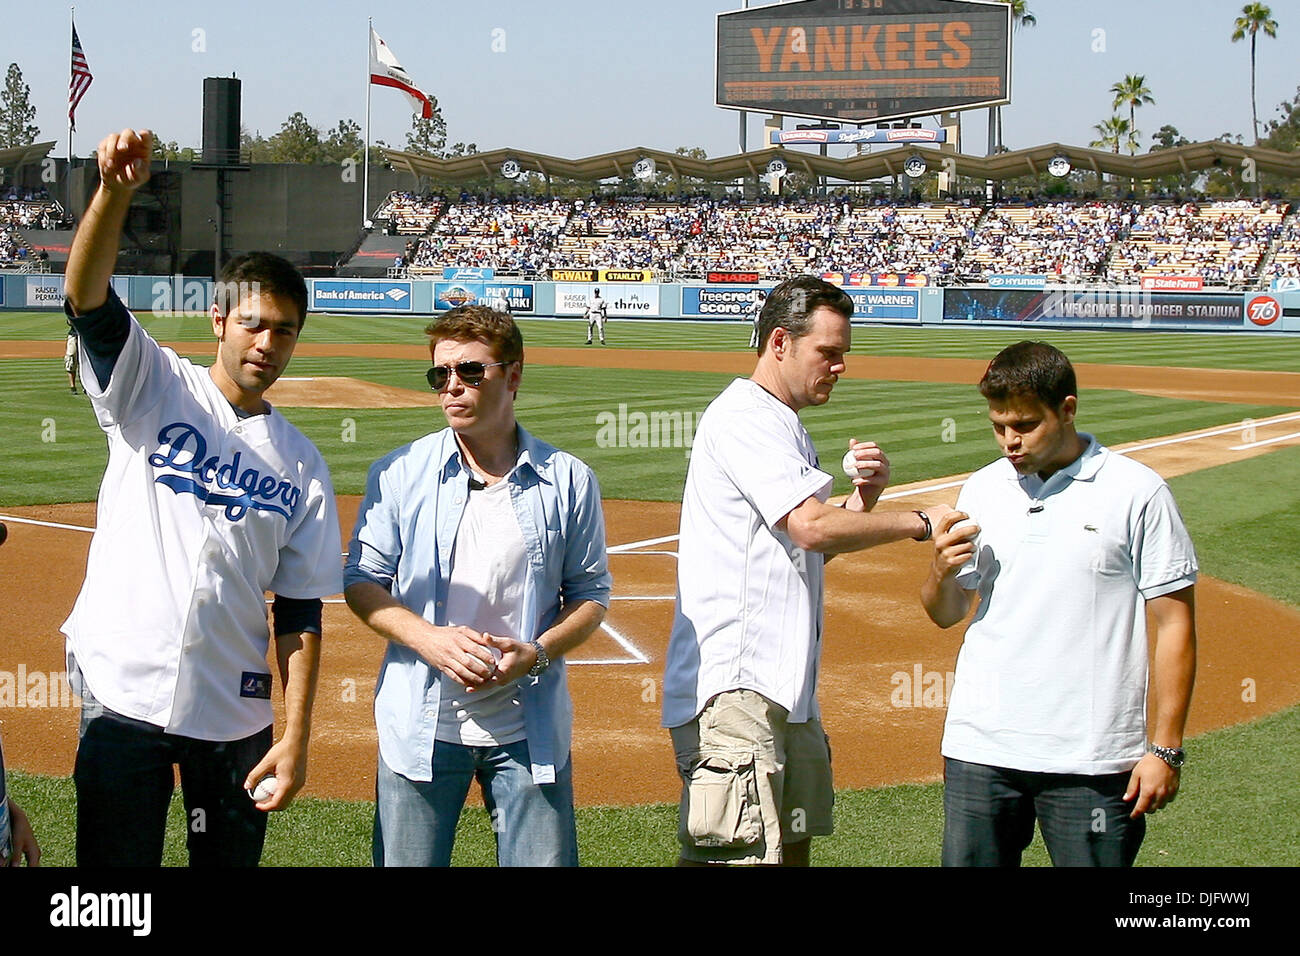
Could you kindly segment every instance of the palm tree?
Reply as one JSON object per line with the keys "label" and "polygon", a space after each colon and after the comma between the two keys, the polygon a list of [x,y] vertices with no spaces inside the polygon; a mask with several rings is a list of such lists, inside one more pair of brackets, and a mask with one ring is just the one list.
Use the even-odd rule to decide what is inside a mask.
{"label": "palm tree", "polygon": [[[1130,110],[1129,125],[1136,137],[1135,109],[1145,104],[1154,104],[1155,100],[1145,83],[1145,75],[1126,75],[1123,80],[1113,85],[1109,91],[1114,94],[1112,108],[1117,109],[1126,104]],[[1135,151],[1136,141],[1131,139],[1130,144],[1130,154]]]}
{"label": "palm tree", "polygon": [[[1000,0],[1010,6],[1013,29],[1017,29],[1022,26],[1033,27],[1036,23],[1036,17],[1028,10],[1026,0]],[[989,150],[990,154],[1001,151],[1003,143],[1001,117],[1001,107],[991,107],[989,121]]]}
{"label": "palm tree", "polygon": [[1138,132],[1133,128],[1129,120],[1119,116],[1113,116],[1109,119],[1093,127],[1098,134],[1099,138],[1091,142],[1090,146],[1097,148],[1110,148],[1118,155],[1121,143],[1129,148],[1131,153],[1135,149]]}
{"label": "palm tree", "polygon": [[1233,42],[1239,41],[1249,34],[1251,45],[1251,87],[1252,115],[1255,145],[1259,144],[1259,128],[1256,101],[1256,40],[1258,32],[1262,30],[1268,37],[1276,38],[1279,23],[1271,18],[1271,10],[1267,5],[1260,3],[1249,3],[1243,7],[1241,16],[1237,17],[1234,24],[1234,31],[1231,38]]}

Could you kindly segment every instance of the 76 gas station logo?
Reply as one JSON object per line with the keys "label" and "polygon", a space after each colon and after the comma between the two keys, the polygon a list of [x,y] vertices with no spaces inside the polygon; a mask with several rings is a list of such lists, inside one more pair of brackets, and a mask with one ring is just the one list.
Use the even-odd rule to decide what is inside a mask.
{"label": "76 gas station logo", "polygon": [[1281,314],[1281,307],[1276,299],[1268,295],[1259,295],[1249,301],[1247,305],[1247,318],[1257,326],[1268,326],[1277,320]]}

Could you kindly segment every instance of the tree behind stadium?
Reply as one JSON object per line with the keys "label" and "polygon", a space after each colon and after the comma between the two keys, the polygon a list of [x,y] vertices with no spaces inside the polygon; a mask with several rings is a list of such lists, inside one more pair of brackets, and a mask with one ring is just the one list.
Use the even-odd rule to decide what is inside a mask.
{"label": "tree behind stadium", "polygon": [[35,124],[36,108],[30,102],[30,88],[23,80],[23,74],[17,63],[11,63],[7,70],[4,89],[0,94],[0,148],[28,146],[34,142],[39,132],[39,127]]}

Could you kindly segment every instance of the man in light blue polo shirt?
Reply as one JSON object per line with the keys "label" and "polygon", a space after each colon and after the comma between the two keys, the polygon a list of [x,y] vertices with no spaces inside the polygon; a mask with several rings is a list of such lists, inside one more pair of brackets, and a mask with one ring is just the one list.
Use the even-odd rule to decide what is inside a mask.
{"label": "man in light blue polo shirt", "polygon": [[610,592],[601,501],[595,476],[583,462],[533,437],[515,421],[514,400],[522,378],[523,338],[511,317],[480,305],[449,310],[427,328],[434,365],[427,374],[450,426],[396,450],[372,465],[345,568],[345,595],[352,610],[388,643],[376,690],[375,712],[380,748],[373,855],[376,866],[449,865],[457,821],[471,782],[478,779],[492,821],[500,865],[578,865],[570,756],[572,710],[563,656],[588,638],[603,620]]}
{"label": "man in light blue polo shirt", "polygon": [[[1147,466],[1109,450],[1075,427],[1078,394],[1074,371],[1065,355],[1047,343],[1021,342],[1004,349],[992,361],[979,385],[1003,458],[974,473],[962,488],[955,513],[939,518],[934,527],[934,558],[920,595],[928,614],[941,627],[951,627],[977,606],[959,654],[942,744],[945,767],[944,866],[1017,866],[1037,821],[1055,866],[1131,866],[1144,836],[1145,816],[1175,799],[1184,760],[1182,737],[1195,675],[1194,549],[1167,484]],[[1157,699],[1147,743],[1148,611],[1156,625],[1152,688]]]}

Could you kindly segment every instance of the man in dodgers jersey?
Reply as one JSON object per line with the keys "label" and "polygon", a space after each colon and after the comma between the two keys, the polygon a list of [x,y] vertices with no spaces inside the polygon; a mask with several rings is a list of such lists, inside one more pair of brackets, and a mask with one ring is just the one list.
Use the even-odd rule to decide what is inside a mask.
{"label": "man in dodgers jersey", "polygon": [[[1062,352],[1044,343],[1022,342],[1001,351],[979,383],[1003,458],[973,474],[960,493],[956,512],[936,522],[933,563],[920,593],[928,615],[943,628],[958,623],[979,600],[959,654],[942,745],[945,765],[944,866],[1017,866],[1037,820],[1055,866],[1131,866],[1144,836],[1145,814],[1159,809],[1176,796],[1183,762],[1182,736],[1195,676],[1194,550],[1167,484],[1150,468],[1101,446],[1092,435],[1076,432],[1077,388],[1074,370]],[[1148,610],[1157,626],[1154,660],[1155,725],[1147,745]]]}
{"label": "man in dodgers jersey", "polygon": [[345,567],[346,599],[356,614],[388,642],[374,700],[379,747],[373,858],[377,866],[449,866],[457,823],[472,780],[478,779],[497,839],[497,862],[504,866],[577,866],[578,860],[570,750],[573,715],[563,656],[586,640],[602,622],[610,593],[602,509],[596,477],[583,462],[533,437],[516,421],[514,404],[523,375],[523,339],[513,318],[480,306],[463,306],[442,314],[427,328],[433,365],[428,374],[449,426],[396,450],[372,466]]}
{"label": "man in dodgers jersey", "polygon": [[[762,312],[758,361],[751,379],[736,379],[703,413],[694,441],[683,500],[678,555],[677,601],[664,678],[663,724],[670,729],[683,787],[679,826],[683,864],[718,863],[808,865],[811,836],[830,834],[832,792],[829,747],[821,726],[815,693],[821,654],[824,557],[909,538],[928,540],[931,518],[922,512],[870,513],[888,481],[889,461],[875,443],[850,441],[859,469],[853,492],[840,508],[826,505],[833,477],[820,469],[813,442],[797,416],[801,409],[826,403],[849,352],[852,300],[837,287],[811,276],[789,279],[772,291]],[[950,509],[937,505],[936,518]]]}
{"label": "man in dodgers jersey", "polygon": [[[341,590],[340,533],[329,473],[316,448],[261,398],[293,354],[307,307],[305,283],[287,261],[260,253],[232,260],[218,285],[210,319],[219,344],[212,368],[194,366],[148,336],[116,297],[109,282],[132,193],[148,180],[152,133],[127,129],[98,145],[100,182],[73,242],[67,267],[65,307],[81,338],[81,379],[110,445],[85,582],[66,624],[69,673],[83,699],[83,721],[74,775],[77,792],[77,858],[80,865],[159,865],[167,808],[178,763],[186,808],[190,862],[196,865],[257,865],[265,835],[266,811],[284,809],[303,785],[319,657],[321,598]],[[271,676],[266,667],[269,636],[264,594],[273,591],[276,647],[286,706],[286,726],[278,743],[272,740]],[[275,792],[255,804],[245,791],[267,774],[275,774]]]}

